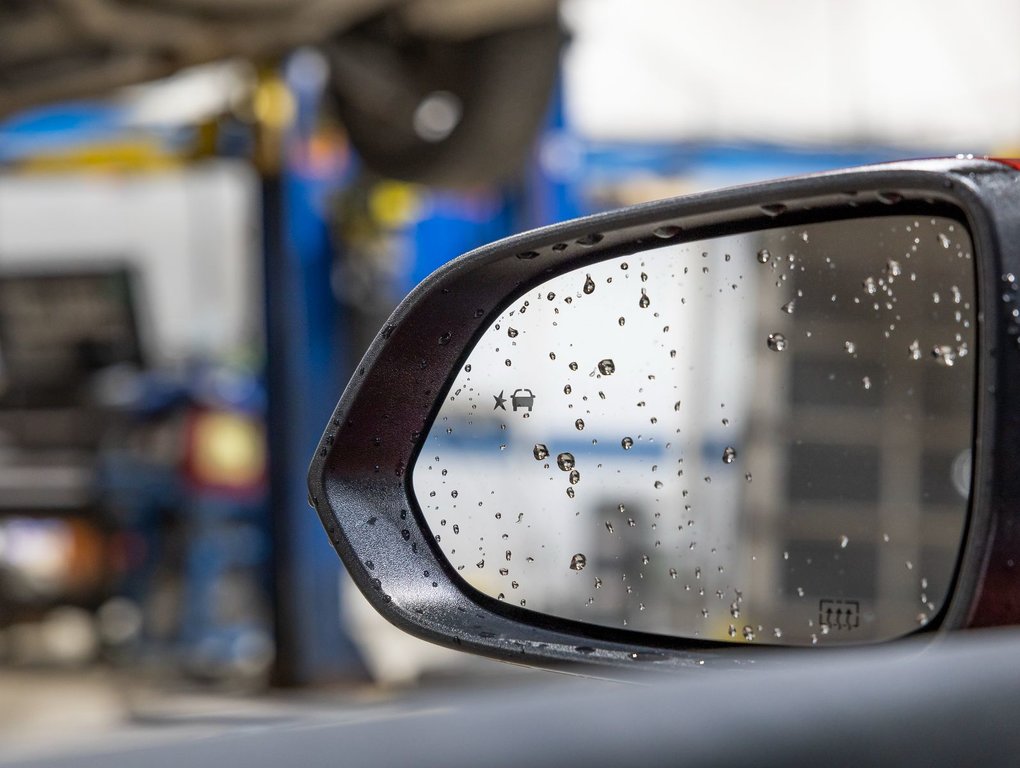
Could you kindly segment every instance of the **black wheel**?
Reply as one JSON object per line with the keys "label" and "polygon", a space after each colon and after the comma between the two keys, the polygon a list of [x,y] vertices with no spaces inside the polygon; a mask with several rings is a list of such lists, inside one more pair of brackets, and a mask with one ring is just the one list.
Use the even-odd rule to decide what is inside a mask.
{"label": "black wheel", "polygon": [[332,69],[331,80],[337,111],[357,152],[371,169],[387,177],[436,185],[459,186],[508,180],[521,172],[547,107],[557,71],[564,36],[556,17],[524,27],[507,29],[467,40],[440,40],[404,35],[386,22],[376,22],[349,31],[327,46]]}

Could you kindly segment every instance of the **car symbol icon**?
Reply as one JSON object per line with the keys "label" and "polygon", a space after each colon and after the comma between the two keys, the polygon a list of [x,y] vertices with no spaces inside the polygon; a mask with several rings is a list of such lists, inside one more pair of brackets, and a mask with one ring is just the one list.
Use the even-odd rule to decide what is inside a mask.
{"label": "car symbol icon", "polygon": [[530,389],[516,389],[512,395],[511,399],[512,407],[515,412],[520,408],[525,408],[530,412],[533,407],[535,397]]}

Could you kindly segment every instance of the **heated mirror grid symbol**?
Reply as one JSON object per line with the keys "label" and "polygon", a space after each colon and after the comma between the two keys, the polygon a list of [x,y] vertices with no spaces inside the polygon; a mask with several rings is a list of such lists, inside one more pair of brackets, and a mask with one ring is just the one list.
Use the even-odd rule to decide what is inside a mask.
{"label": "heated mirror grid symbol", "polygon": [[964,532],[969,490],[974,391],[974,271],[969,233],[953,219],[901,215],[815,224],[663,247],[594,264],[549,280],[518,299],[489,326],[455,378],[413,469],[412,487],[430,530],[451,566],[477,590],[517,606],[579,621],[685,637],[740,642],[810,644],[870,642],[907,634],[936,617],[949,591]]}

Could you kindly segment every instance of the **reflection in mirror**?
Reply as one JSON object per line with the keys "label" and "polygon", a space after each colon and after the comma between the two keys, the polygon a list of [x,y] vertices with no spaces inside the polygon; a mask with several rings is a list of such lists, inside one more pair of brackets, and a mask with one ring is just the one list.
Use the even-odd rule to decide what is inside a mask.
{"label": "reflection in mirror", "polygon": [[909,633],[936,617],[948,594],[964,532],[969,492],[974,388],[974,285],[971,241],[964,227],[950,218],[890,216],[815,224],[662,247],[605,261],[556,277],[513,302],[483,334],[452,384],[413,469],[412,484],[421,512],[449,563],[470,584],[487,595],[543,613],[594,624],[699,639],[801,645],[879,641]]}

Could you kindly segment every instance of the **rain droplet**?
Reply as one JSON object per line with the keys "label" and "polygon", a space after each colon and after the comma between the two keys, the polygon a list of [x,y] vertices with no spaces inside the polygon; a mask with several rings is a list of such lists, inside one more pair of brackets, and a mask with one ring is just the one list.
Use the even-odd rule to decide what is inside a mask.
{"label": "rain droplet", "polygon": [[735,449],[731,446],[726,446],[722,454],[722,459],[724,463],[728,464],[732,464],[735,460],[737,453]]}
{"label": "rain droplet", "polygon": [[633,446],[634,443],[631,437],[624,437],[621,441],[621,445],[624,450],[630,450]]}
{"label": "rain droplet", "polygon": [[755,640],[755,632],[751,626],[748,625],[743,627],[743,636],[744,640],[750,642]]}
{"label": "rain droplet", "polygon": [[516,338],[519,334],[519,332],[515,329],[511,327],[507,329],[507,335],[511,338]]}
{"label": "rain droplet", "polygon": [[957,352],[951,346],[945,345],[935,345],[932,349],[932,355],[938,364],[947,367],[951,367],[955,364],[957,357]]}
{"label": "rain droplet", "polygon": [[575,458],[571,452],[563,452],[557,455],[557,466],[563,471],[569,471],[575,468]]}
{"label": "rain droplet", "polygon": [[586,274],[586,279],[583,285],[582,291],[586,294],[592,294],[595,290],[595,284],[590,274]]}
{"label": "rain droplet", "polygon": [[613,525],[611,521],[607,521],[606,520],[605,525],[606,528],[609,533],[613,533],[614,529]]}
{"label": "rain droplet", "polygon": [[569,472],[569,480],[571,484],[576,485],[580,480],[580,474],[578,470],[574,469]]}
{"label": "rain droplet", "polygon": [[910,345],[908,349],[909,349],[910,357],[913,360],[921,360],[922,355],[919,342],[916,338]]}
{"label": "rain droplet", "polygon": [[946,249],[950,248],[951,242],[949,237],[943,233],[938,233],[937,238],[942,247]]}
{"label": "rain droplet", "polygon": [[574,498],[575,496],[575,491],[573,487],[569,486],[566,489],[566,495],[570,498]]}
{"label": "rain droplet", "polygon": [[840,547],[845,549],[849,543],[849,538],[846,534],[840,536]]}
{"label": "rain droplet", "polygon": [[564,394],[568,395],[572,393],[572,389],[571,385],[568,384],[564,386],[563,390]]}
{"label": "rain droplet", "polygon": [[656,237],[663,239],[669,239],[677,236],[681,231],[681,227],[674,225],[663,225],[653,229],[652,234]]}
{"label": "rain droplet", "polygon": [[791,300],[783,305],[780,310],[787,314],[793,314],[795,309],[795,300]]}
{"label": "rain droplet", "polygon": [[770,350],[778,352],[784,351],[787,345],[787,341],[784,335],[780,333],[770,333],[767,339],[767,345]]}
{"label": "rain droplet", "polygon": [[572,556],[569,568],[572,570],[579,572],[586,566],[587,560],[585,555],[581,553],[577,553]]}
{"label": "rain droplet", "polygon": [[853,355],[856,351],[855,343],[847,339],[844,343],[844,349],[848,354]]}
{"label": "rain droplet", "polygon": [[886,274],[891,277],[895,277],[901,275],[902,273],[901,265],[896,260],[890,259],[887,263],[885,270]]}
{"label": "rain droplet", "polygon": [[533,448],[533,455],[535,459],[541,461],[549,457],[549,452],[547,446],[541,443],[536,443]]}
{"label": "rain droplet", "polygon": [[575,428],[579,431],[583,430],[585,426],[583,419],[578,418],[575,422]]}
{"label": "rain droplet", "polygon": [[865,390],[870,390],[872,385],[870,378],[871,377],[865,376],[862,379],[862,384]]}
{"label": "rain droplet", "polygon": [[607,359],[600,360],[597,367],[600,373],[607,376],[615,373],[615,365],[613,360],[606,358]]}
{"label": "rain droplet", "polygon": [[757,255],[757,259],[759,263],[764,264],[768,263],[771,257],[769,250],[764,248],[759,251]]}
{"label": "rain droplet", "polygon": [[578,362],[574,361],[568,364],[569,369],[573,371],[579,370],[578,369]]}
{"label": "rain droplet", "polygon": [[641,289],[641,296],[639,300],[639,308],[646,308],[650,306],[650,299],[647,295],[645,289]]}
{"label": "rain droplet", "polygon": [[862,284],[864,288],[866,293],[870,295],[875,295],[877,292],[877,284],[873,277],[869,276],[864,280]]}

